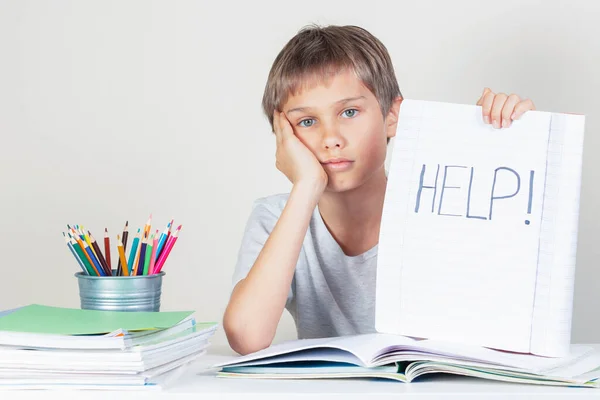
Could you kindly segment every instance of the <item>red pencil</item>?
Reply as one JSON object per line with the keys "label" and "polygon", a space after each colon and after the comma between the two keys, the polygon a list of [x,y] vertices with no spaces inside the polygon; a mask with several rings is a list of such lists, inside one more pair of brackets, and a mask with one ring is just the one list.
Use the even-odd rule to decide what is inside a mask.
{"label": "red pencil", "polygon": [[105,252],[105,258],[109,268],[110,274],[111,276],[112,274],[111,256],[110,251],[110,241],[108,233],[107,228],[105,228],[105,236],[104,240]]}

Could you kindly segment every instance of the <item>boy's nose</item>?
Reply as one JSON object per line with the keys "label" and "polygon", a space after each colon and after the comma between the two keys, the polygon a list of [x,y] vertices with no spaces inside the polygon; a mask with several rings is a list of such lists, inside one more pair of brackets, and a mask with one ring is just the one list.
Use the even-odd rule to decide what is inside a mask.
{"label": "boy's nose", "polygon": [[337,147],[339,148],[343,147],[344,141],[343,137],[339,133],[338,129],[329,129],[324,133],[323,140],[323,144],[326,149],[329,149]]}

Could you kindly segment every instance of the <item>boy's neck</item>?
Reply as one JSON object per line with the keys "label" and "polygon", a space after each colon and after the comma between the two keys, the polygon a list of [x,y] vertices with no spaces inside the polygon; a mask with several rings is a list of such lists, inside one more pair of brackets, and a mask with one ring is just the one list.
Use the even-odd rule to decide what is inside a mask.
{"label": "boy's neck", "polygon": [[339,193],[331,192],[324,192],[318,204],[319,211],[328,229],[343,250],[345,254],[351,256],[361,254],[377,244],[378,240],[387,180],[383,166],[370,179],[361,186],[351,190]]}

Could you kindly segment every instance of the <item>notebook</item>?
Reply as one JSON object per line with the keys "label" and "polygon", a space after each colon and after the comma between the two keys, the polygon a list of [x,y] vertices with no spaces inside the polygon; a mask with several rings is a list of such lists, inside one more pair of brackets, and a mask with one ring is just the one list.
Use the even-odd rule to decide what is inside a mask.
{"label": "notebook", "polygon": [[144,313],[82,310],[33,305],[0,314],[0,389],[27,389],[80,388],[106,390],[111,389],[131,389],[152,390],[164,387],[181,372],[182,367],[204,355],[210,345],[209,340],[217,329],[217,324],[213,322],[197,322],[190,312],[152,312]]}
{"label": "notebook", "polygon": [[[174,312],[136,312],[102,311],[64,308],[33,304],[0,314],[0,345],[43,348],[118,349],[129,348],[144,342],[185,330],[196,324],[195,319],[191,318],[192,311]],[[200,328],[208,328],[217,324],[205,322]]]}
{"label": "notebook", "polygon": [[378,332],[440,340],[553,357],[566,356],[569,351],[578,225],[584,122],[585,116],[535,111],[527,112],[508,129],[496,129],[482,122],[481,107],[476,106],[412,100],[404,100],[401,105],[399,122],[389,172],[380,233],[376,291],[376,328]]}

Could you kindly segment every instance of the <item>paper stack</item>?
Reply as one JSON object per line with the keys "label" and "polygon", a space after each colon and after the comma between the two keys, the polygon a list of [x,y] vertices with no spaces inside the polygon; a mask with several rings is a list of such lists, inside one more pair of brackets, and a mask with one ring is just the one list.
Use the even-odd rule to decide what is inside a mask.
{"label": "paper stack", "polygon": [[0,389],[49,389],[53,388],[94,389],[160,389],[178,374],[179,368],[204,354],[217,327],[217,323],[197,323],[190,312],[119,312],[84,310],[32,305],[0,313]]}

